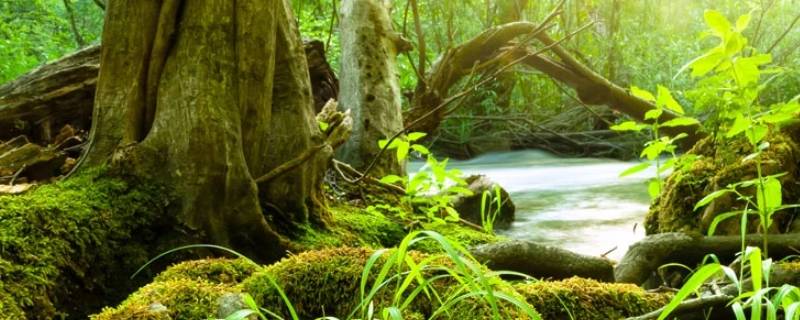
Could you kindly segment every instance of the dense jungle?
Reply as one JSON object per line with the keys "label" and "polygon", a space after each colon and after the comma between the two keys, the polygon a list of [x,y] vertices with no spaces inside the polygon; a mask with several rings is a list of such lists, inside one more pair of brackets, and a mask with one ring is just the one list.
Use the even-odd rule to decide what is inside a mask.
{"label": "dense jungle", "polygon": [[227,320],[306,319],[628,319],[800,319],[800,155],[800,0],[0,0],[0,319],[223,319]]}

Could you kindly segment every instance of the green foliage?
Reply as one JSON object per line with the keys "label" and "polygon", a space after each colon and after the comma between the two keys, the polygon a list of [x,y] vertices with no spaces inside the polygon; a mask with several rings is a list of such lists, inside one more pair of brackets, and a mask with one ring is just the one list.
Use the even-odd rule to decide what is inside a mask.
{"label": "green foliage", "polygon": [[[458,213],[451,205],[454,199],[459,196],[469,195],[473,194],[468,188],[460,170],[447,168],[448,159],[441,161],[437,160],[432,154],[428,154],[426,165],[418,172],[412,176],[402,177],[395,175],[389,175],[380,180],[385,183],[395,183],[402,182],[406,192],[404,199],[411,207],[420,208],[424,211],[424,217],[429,221],[440,223],[451,222],[456,222],[460,219]],[[403,217],[415,219],[417,217]]]}
{"label": "green foliage", "polygon": [[494,196],[491,191],[487,190],[482,193],[481,202],[481,210],[480,214],[481,220],[481,225],[486,233],[490,234],[494,234],[494,223],[502,208],[501,189],[499,185],[493,185]]}
{"label": "green foliage", "polygon": [[[699,123],[696,119],[684,116],[685,111],[675,99],[667,88],[660,85],[657,88],[657,96],[646,90],[633,86],[631,90],[631,94],[644,100],[654,103],[656,108],[648,111],[645,115],[645,121],[650,121],[650,124],[640,124],[634,121],[627,121],[610,128],[616,131],[634,131],[638,132],[647,129],[651,131],[651,140],[645,143],[645,147],[639,156],[646,161],[626,170],[619,175],[622,177],[631,175],[645,170],[654,165],[656,169],[656,177],[648,181],[648,189],[651,199],[656,199],[661,193],[663,189],[663,181],[662,174],[667,171],[688,166],[695,159],[690,157],[679,157],[676,153],[677,141],[686,137],[686,134],[680,134],[674,137],[661,134],[661,129],[665,128],[695,125]],[[680,116],[661,124],[660,119],[665,112],[672,112]],[[670,157],[662,163],[664,154]]]}
{"label": "green foliage", "polygon": [[[0,1],[0,84],[7,82],[41,64],[58,58],[78,48],[70,26],[70,18],[62,0],[31,0],[27,1]],[[70,1],[75,13],[76,26],[83,39],[89,43],[98,41],[101,33],[104,13],[90,0],[75,0]]]}

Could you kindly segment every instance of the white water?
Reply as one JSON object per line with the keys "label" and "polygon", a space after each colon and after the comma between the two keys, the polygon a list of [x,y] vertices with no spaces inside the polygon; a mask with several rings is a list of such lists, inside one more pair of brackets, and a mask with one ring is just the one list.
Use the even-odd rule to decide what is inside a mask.
{"label": "white water", "polygon": [[[451,161],[447,168],[460,168],[466,175],[479,174],[486,175],[509,191],[516,206],[516,219],[510,230],[498,232],[512,239],[523,239],[563,248],[584,254],[598,256],[616,248],[608,257],[619,260],[631,244],[644,237],[643,219],[648,209],[649,200],[645,180],[655,174],[651,171],[620,179],[618,174],[636,163],[602,159],[591,159],[559,158],[545,152],[530,150],[490,154],[466,161]],[[410,172],[418,170],[421,163],[412,163]]]}

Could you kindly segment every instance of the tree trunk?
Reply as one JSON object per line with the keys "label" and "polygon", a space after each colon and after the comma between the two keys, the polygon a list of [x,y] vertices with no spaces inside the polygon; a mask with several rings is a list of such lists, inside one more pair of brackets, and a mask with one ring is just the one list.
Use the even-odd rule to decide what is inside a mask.
{"label": "tree trunk", "polygon": [[[137,1],[113,1],[108,4],[98,84],[95,100],[91,143],[80,166],[100,166],[113,155],[112,163],[140,174],[156,177],[174,188],[180,200],[173,207],[178,221],[212,243],[234,248],[261,260],[273,260],[285,254],[285,241],[275,231],[275,226],[288,227],[311,220],[324,221],[317,206],[325,160],[333,151],[323,147],[317,157],[278,178],[257,187],[254,179],[324,141],[314,118],[308,70],[298,32],[288,1],[174,1],[163,2]],[[268,209],[262,215],[262,204]]]}
{"label": "tree trunk", "polygon": [[[401,95],[397,77],[397,69],[395,58],[399,49],[403,49],[403,43],[399,36],[392,30],[391,20],[383,4],[373,0],[345,0],[342,4],[340,21],[342,50],[340,106],[344,109],[350,109],[354,120],[352,138],[346,143],[338,154],[341,159],[358,169],[363,169],[381,152],[377,142],[382,139],[387,139],[403,129],[401,106]],[[373,169],[373,173],[378,176],[389,174],[401,174],[405,172],[404,166],[390,153],[385,153]]]}

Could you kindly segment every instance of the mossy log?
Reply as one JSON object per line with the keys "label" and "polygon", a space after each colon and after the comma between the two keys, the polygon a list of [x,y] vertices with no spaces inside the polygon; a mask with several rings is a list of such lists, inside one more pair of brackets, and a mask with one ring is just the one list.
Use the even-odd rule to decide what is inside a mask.
{"label": "mossy log", "polygon": [[523,273],[533,277],[559,280],[576,276],[610,282],[614,282],[614,274],[612,262],[607,259],[582,255],[563,249],[541,245],[530,241],[506,241],[497,243],[482,245],[474,248],[470,251],[478,261],[485,262],[490,269],[497,270],[508,270]]}
{"label": "mossy log", "polygon": [[119,301],[131,290],[141,285],[146,277],[131,281],[128,277],[155,252],[161,252],[180,243],[169,244],[176,232],[162,214],[170,198],[168,191],[156,184],[120,177],[113,177],[104,170],[91,170],[63,182],[41,186],[22,195],[0,196],[0,299],[0,319],[31,319],[80,318],[110,302]]}
{"label": "mossy log", "polygon": [[[652,277],[659,267],[668,263],[679,263],[690,266],[699,265],[707,254],[714,254],[721,259],[732,258],[736,253],[741,251],[742,241],[739,236],[694,236],[682,233],[665,233],[650,236],[632,246],[616,267],[614,272],[616,281],[622,283],[642,284]],[[800,248],[800,234],[768,235],[768,250],[770,257],[777,259],[796,254],[796,248]],[[760,247],[764,242],[764,236],[759,234],[746,235],[745,245]]]}

